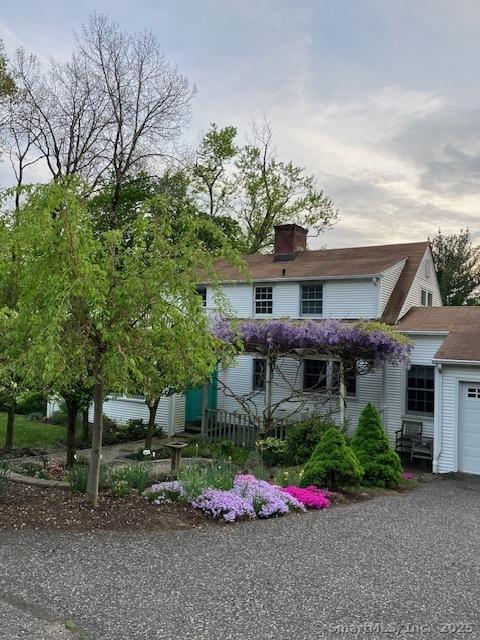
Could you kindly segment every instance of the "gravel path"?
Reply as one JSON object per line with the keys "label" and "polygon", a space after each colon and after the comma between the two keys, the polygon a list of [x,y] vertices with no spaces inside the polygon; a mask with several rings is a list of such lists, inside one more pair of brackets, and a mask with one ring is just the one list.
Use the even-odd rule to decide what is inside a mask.
{"label": "gravel path", "polygon": [[[393,624],[413,625],[396,629],[398,638],[480,638],[480,594],[478,577],[480,569],[480,480],[441,479],[433,481],[411,494],[385,497],[322,512],[227,527],[160,533],[42,533],[5,531],[0,533],[0,602],[0,638],[65,638],[42,634],[40,623],[72,619],[95,640],[217,639],[294,640],[329,638],[392,638]],[[30,617],[39,611],[37,635],[15,635],[11,631],[27,604]],[[385,625],[383,632],[367,630],[366,623]]]}

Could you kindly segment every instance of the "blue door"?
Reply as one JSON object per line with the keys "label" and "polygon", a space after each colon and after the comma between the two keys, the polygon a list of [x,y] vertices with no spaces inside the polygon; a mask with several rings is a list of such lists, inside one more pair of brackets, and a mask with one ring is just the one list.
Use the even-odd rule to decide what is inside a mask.
{"label": "blue door", "polygon": [[[185,422],[190,423],[201,422],[202,410],[203,386],[189,390],[186,394],[185,403]],[[208,408],[215,410],[217,406],[217,371],[215,371],[209,385],[209,391]]]}

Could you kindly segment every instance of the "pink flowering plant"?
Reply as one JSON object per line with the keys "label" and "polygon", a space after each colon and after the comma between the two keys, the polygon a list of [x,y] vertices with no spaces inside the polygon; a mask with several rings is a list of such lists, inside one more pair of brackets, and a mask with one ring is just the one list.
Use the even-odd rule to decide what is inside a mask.
{"label": "pink flowering plant", "polygon": [[318,510],[327,508],[331,506],[331,502],[329,498],[329,492],[312,485],[304,488],[295,486],[289,486],[282,489],[285,492],[296,499],[299,503],[303,504],[305,508],[318,509]]}

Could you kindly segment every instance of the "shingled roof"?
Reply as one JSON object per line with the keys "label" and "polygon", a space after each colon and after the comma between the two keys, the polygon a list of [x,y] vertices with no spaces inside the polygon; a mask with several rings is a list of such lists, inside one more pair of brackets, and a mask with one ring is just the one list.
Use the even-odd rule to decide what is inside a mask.
{"label": "shingled roof", "polygon": [[480,361],[480,307],[448,307],[415,307],[409,310],[405,316],[395,326],[402,331],[420,331],[449,332],[435,356],[438,360]]}
{"label": "shingled roof", "polygon": [[221,281],[230,282],[289,280],[297,280],[315,278],[343,278],[363,276],[375,276],[401,261],[407,260],[382,317],[383,321],[394,325],[396,321],[429,243],[425,242],[369,246],[338,249],[311,250],[297,253],[294,260],[282,261],[274,261],[274,254],[256,254],[243,257],[246,267],[246,272],[242,273],[227,261],[219,261],[216,265],[216,271]]}
{"label": "shingled roof", "polygon": [[254,281],[298,279],[317,277],[333,277],[366,276],[379,274],[402,260],[406,259],[412,263],[411,267],[415,272],[428,245],[427,242],[358,247],[339,249],[332,249],[310,250],[297,253],[294,260],[282,261],[274,261],[274,254],[257,254],[242,257],[247,267],[247,273],[242,273],[226,261],[219,261],[216,266],[216,271],[223,282],[245,282],[250,279]]}

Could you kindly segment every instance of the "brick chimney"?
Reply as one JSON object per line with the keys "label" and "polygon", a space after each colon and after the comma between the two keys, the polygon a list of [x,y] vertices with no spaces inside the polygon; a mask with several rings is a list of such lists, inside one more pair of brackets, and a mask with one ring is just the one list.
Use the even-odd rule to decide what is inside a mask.
{"label": "brick chimney", "polygon": [[300,252],[305,252],[308,230],[294,224],[275,225],[274,252],[274,261],[290,261],[295,259],[296,255]]}

